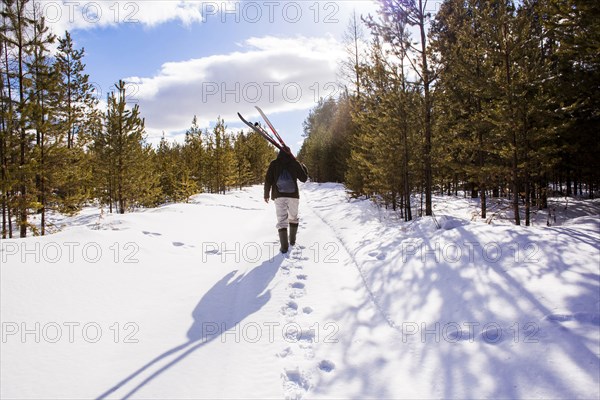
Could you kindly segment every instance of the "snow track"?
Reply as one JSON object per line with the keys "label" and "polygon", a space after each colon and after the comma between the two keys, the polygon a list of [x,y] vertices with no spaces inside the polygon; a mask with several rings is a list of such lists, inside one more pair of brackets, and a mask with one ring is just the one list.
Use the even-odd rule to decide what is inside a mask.
{"label": "snow track", "polygon": [[[352,251],[339,235],[334,226],[333,226],[324,219],[315,208],[311,208],[311,212],[325,225],[332,231],[332,237],[338,238],[338,242],[343,246],[343,248],[350,258],[354,267],[355,267],[373,304],[391,328],[401,335],[402,333],[402,329],[391,317],[380,304],[375,294],[371,289],[365,275],[354,254],[357,251]],[[381,260],[385,259],[385,255],[380,254],[376,252],[372,252],[368,254]],[[310,199],[307,205],[311,205]]]}
{"label": "snow track", "polygon": [[[324,244],[313,239],[323,236],[323,230],[314,225],[311,212],[303,202],[304,212],[298,236],[299,243],[291,247],[280,268],[282,285],[285,290],[285,295],[282,300],[281,313],[281,324],[285,327],[283,348],[277,354],[282,364],[283,397],[287,399],[303,399],[313,388],[318,375],[331,373],[335,368],[335,363],[326,359],[318,359],[318,349],[322,341],[335,341],[333,335],[326,340],[320,335],[336,333],[337,329],[335,324],[315,319],[319,309],[317,305],[319,297],[313,295],[310,290],[314,287],[312,275],[320,279],[319,272],[328,266],[319,259],[318,248]],[[312,251],[300,243],[307,243],[312,239]]]}

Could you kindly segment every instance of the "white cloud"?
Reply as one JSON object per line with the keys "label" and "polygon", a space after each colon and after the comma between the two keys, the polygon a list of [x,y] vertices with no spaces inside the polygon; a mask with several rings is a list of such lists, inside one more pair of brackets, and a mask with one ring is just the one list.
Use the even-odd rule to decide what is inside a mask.
{"label": "white cloud", "polygon": [[179,132],[189,127],[193,116],[197,115],[200,125],[206,126],[220,116],[227,121],[238,123],[236,112],[240,112],[249,118],[257,116],[253,105],[259,105],[268,113],[309,109],[321,97],[337,94],[336,80],[337,62],[343,55],[342,45],[333,38],[309,38],[305,37],[285,38],[267,36],[250,38],[241,45],[241,51],[184,61],[164,63],[158,75],[150,77],[130,77],[125,81],[133,83],[136,91],[130,98],[134,98],[139,102],[141,111],[146,120],[147,130],[151,138],[166,132]]}
{"label": "white cloud", "polygon": [[63,0],[35,0],[36,14],[44,16],[48,24],[56,34],[62,34],[65,30],[86,29],[91,29],[122,24],[140,24],[150,27],[172,21],[179,21],[185,26],[203,21],[203,12],[207,11],[205,3],[197,1],[179,1],[157,0],[147,1]]}

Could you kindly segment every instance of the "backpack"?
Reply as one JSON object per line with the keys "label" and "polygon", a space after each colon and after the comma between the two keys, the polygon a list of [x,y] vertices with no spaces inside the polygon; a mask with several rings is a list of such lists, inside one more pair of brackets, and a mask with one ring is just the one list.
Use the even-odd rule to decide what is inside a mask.
{"label": "backpack", "polygon": [[280,193],[294,193],[296,190],[295,180],[288,170],[284,167],[281,172],[276,183],[277,189]]}

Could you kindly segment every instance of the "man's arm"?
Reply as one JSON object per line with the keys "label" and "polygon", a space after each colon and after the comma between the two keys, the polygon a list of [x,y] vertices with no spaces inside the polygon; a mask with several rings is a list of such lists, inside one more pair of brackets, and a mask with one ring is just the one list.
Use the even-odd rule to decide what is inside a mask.
{"label": "man's arm", "polygon": [[308,171],[306,166],[298,161],[296,161],[297,165],[296,172],[297,178],[302,182],[306,182],[308,178]]}
{"label": "man's arm", "polygon": [[273,162],[271,162],[268,169],[265,177],[264,190],[264,198],[267,203],[269,201],[271,188],[273,184],[273,174],[274,166]]}

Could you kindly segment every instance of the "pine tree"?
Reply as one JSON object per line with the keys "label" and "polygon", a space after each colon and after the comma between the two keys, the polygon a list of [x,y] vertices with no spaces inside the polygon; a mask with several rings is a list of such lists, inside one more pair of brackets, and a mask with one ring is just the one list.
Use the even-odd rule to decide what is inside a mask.
{"label": "pine tree", "polygon": [[105,127],[103,132],[98,132],[95,138],[94,145],[98,165],[96,182],[104,180],[102,188],[104,202],[109,204],[111,213],[114,203],[118,213],[124,213],[127,209],[140,205],[157,203],[156,198],[159,194],[157,189],[158,183],[158,177],[151,168],[152,150],[150,146],[145,145],[144,132],[144,121],[141,117],[138,104],[134,105],[132,109],[127,108],[126,99],[126,82],[120,81],[116,86],[117,94],[111,92],[107,98],[108,106],[105,118]]}
{"label": "pine tree", "polygon": [[197,183],[190,174],[189,170],[182,167],[179,171],[177,185],[174,198],[178,201],[183,201],[187,203],[190,197],[195,194],[199,192],[199,189]]}
{"label": "pine tree", "polygon": [[62,182],[57,189],[61,199],[61,207],[63,211],[72,213],[80,209],[82,205],[90,196],[89,189],[91,177],[91,164],[85,149],[90,140],[88,133],[91,129],[90,124],[97,119],[97,100],[94,95],[94,88],[89,82],[89,77],[85,72],[85,64],[83,63],[84,49],[76,50],[69,32],[67,31],[64,38],[58,38],[59,44],[56,56],[55,68],[60,75],[59,88],[58,88],[60,99],[57,119],[60,124],[61,135],[64,135],[65,145],[68,150],[64,155],[64,162],[69,166],[63,170]]}
{"label": "pine tree", "polygon": [[163,135],[156,151],[154,158],[154,169],[158,172],[161,192],[161,202],[174,202],[183,201],[187,202],[189,197],[198,191],[197,183],[191,178],[190,170],[185,162],[184,153],[185,146],[175,143],[169,143],[166,139],[163,132]]}
{"label": "pine tree", "polygon": [[173,149],[167,140],[165,140],[164,131],[156,151],[155,160],[155,166],[160,176],[159,180],[162,194],[163,196],[163,200],[168,202],[173,201],[177,201],[175,194],[177,185],[176,170],[180,167],[176,164]]}
{"label": "pine tree", "polygon": [[[27,237],[28,221],[28,210],[36,202],[34,181],[35,171],[30,161],[34,138],[29,129],[30,119],[27,94],[29,90],[31,81],[28,77],[27,62],[31,56],[33,47],[30,35],[34,22],[27,14],[28,0],[6,0],[2,12],[3,24],[2,29],[3,41],[5,45],[5,58],[7,85],[10,89],[15,84],[15,89],[9,92],[8,100],[10,117],[8,136],[11,140],[9,152],[15,145],[16,154],[10,154],[10,161],[14,175],[15,184],[9,190],[14,194],[9,202],[9,207],[14,207],[14,214],[19,226],[20,237]],[[12,226],[9,230],[12,236]],[[8,59],[9,53],[13,56]]]}
{"label": "pine tree", "polygon": [[1,178],[0,187],[2,198],[2,238],[12,237],[12,201],[14,194],[14,189],[17,183],[15,176],[12,170],[14,164],[13,160],[15,156],[14,143],[16,143],[15,134],[15,105],[12,94],[12,78],[14,74],[11,72],[9,60],[9,49],[12,45],[9,39],[10,31],[8,30],[7,17],[8,14],[4,8],[1,15],[2,17],[2,28],[0,32],[0,52],[1,58],[0,62],[2,65],[0,81],[0,99],[1,105],[0,124],[0,148]]}
{"label": "pine tree", "polygon": [[488,187],[494,185],[494,177],[500,172],[495,170],[494,166],[499,161],[493,155],[495,144],[490,133],[493,127],[489,120],[488,115],[493,89],[490,85],[494,71],[489,55],[490,38],[488,34],[492,23],[490,13],[485,2],[456,0],[445,2],[439,11],[432,29],[432,50],[438,55],[439,77],[435,93],[437,105],[435,109],[439,115],[436,119],[436,129],[442,142],[452,150],[445,163],[449,165],[450,176],[455,175],[463,176],[471,184],[472,196],[476,197],[478,192],[481,200],[481,218],[486,218],[486,192]]}
{"label": "pine tree", "polygon": [[[93,109],[97,103],[97,99],[94,96],[94,88],[89,82],[89,76],[84,73],[85,67],[83,59],[85,53],[83,48],[79,50],[74,49],[74,45],[70,33],[66,30],[64,38],[58,38],[59,44],[56,56],[56,67],[61,75],[62,96],[61,101],[65,106],[60,110],[60,114],[67,136],[67,147],[72,149],[75,145],[77,137],[84,134],[89,110]],[[85,144],[86,138],[82,137],[79,140]]]}
{"label": "pine tree", "polygon": [[183,152],[184,163],[189,174],[189,179],[193,180],[198,191],[202,191],[205,185],[206,150],[204,146],[202,131],[198,125],[197,118],[195,115],[193,118],[191,127],[186,131]]}
{"label": "pine tree", "polygon": [[252,178],[251,179],[251,184],[259,184],[264,182],[266,172],[270,163],[277,155],[275,148],[257,133],[253,131],[251,131],[246,134],[246,139],[249,152],[248,156]]}
{"label": "pine tree", "polygon": [[239,132],[236,136],[233,145],[233,149],[235,161],[235,183],[234,185],[241,189],[243,187],[252,184],[252,168],[250,160],[252,150],[249,146],[248,139],[243,132]]}
{"label": "pine tree", "polygon": [[348,186],[356,195],[365,194],[386,205],[401,210],[401,215],[407,220],[412,219],[411,194],[413,189],[411,173],[412,166],[418,159],[410,156],[412,149],[422,147],[422,142],[414,138],[421,127],[419,120],[415,119],[412,111],[417,107],[422,99],[415,87],[408,82],[402,61],[408,54],[397,49],[394,54],[384,51],[378,32],[376,32],[369,58],[370,62],[361,66],[361,98],[356,101],[352,117],[356,128],[348,127],[356,132],[351,135],[352,148],[346,174]]}
{"label": "pine tree", "polygon": [[31,84],[28,95],[28,113],[31,119],[30,128],[35,131],[35,146],[33,150],[31,164],[35,166],[35,175],[38,213],[41,215],[40,234],[45,235],[46,223],[46,212],[49,198],[52,192],[53,176],[56,171],[56,166],[53,162],[61,157],[56,157],[56,153],[60,153],[61,142],[57,137],[56,127],[54,123],[57,103],[57,76],[49,58],[49,51],[48,46],[52,44],[55,39],[54,35],[49,34],[43,17],[37,17],[34,7],[33,19],[32,56],[27,65],[31,79]]}
{"label": "pine tree", "polygon": [[331,128],[337,105],[335,99],[330,98],[328,99],[320,99],[316,107],[310,111],[309,115],[304,124],[304,131],[305,141],[303,147],[299,153],[299,157],[304,161],[314,180],[319,182],[334,181],[332,174],[333,170],[332,145],[332,135]]}
{"label": "pine tree", "polygon": [[[418,83],[422,91],[421,116],[423,120],[423,149],[422,156],[423,164],[425,199],[425,215],[432,215],[432,195],[433,181],[432,158],[432,110],[433,104],[431,90],[435,75],[431,69],[430,52],[428,48],[427,29],[431,16],[426,10],[427,0],[381,0],[379,13],[382,19],[377,22],[371,17],[368,22],[369,27],[381,36],[383,40],[394,48],[400,53],[410,52],[415,55],[414,62],[412,57],[408,59],[414,72],[418,77]],[[406,26],[414,27],[418,30],[419,40],[414,43],[408,38]]]}
{"label": "pine tree", "polygon": [[206,174],[207,178],[206,182],[210,193],[225,193],[233,184],[235,180],[234,159],[232,146],[229,135],[227,134],[224,120],[219,117],[216,124],[211,133],[206,132],[207,154]]}
{"label": "pine tree", "polygon": [[543,14],[536,1],[523,3],[517,10],[515,17],[514,34],[521,39],[515,50],[515,65],[517,69],[515,76],[515,102],[519,125],[519,149],[522,161],[519,166],[524,196],[525,210],[525,225],[529,226],[531,222],[531,211],[536,201],[539,208],[545,207],[545,189],[548,184],[547,175],[555,165],[555,161],[558,151],[556,145],[557,139],[552,124],[554,111],[548,106],[551,100],[550,91],[547,83],[551,74],[549,59],[545,49],[547,40],[542,24]]}
{"label": "pine tree", "polygon": [[569,196],[577,193],[575,181],[586,181],[590,198],[600,187],[600,164],[597,156],[600,152],[600,143],[597,139],[597,134],[600,129],[600,63],[598,55],[600,47],[600,5],[597,1],[579,0],[541,0],[535,3],[540,8],[540,19],[546,39],[544,49],[551,65],[551,73],[546,83],[550,98],[549,102],[553,107],[553,124],[557,138],[557,145],[561,151],[559,162],[554,171],[554,180],[558,182],[558,191]]}

